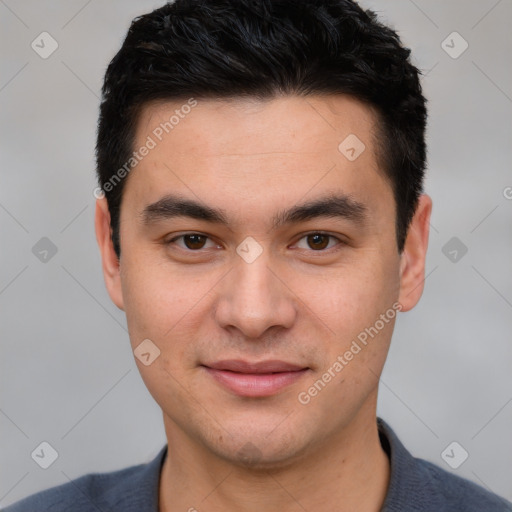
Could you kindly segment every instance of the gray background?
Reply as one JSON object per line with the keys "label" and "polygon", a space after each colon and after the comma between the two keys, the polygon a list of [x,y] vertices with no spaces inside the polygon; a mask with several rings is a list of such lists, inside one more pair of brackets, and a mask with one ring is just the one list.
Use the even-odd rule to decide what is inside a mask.
{"label": "gray background", "polygon": [[[166,442],[160,411],[141,380],[130,349],[124,314],[111,303],[105,290],[93,228],[94,148],[99,93],[105,68],[120,45],[132,18],[161,5],[160,1],[108,0],[25,1],[0,0],[1,42],[0,108],[2,117],[0,138],[1,158],[0,220],[2,232],[0,290],[0,311],[2,316],[0,396],[0,505],[5,506],[29,494],[94,471],[108,471],[150,460]],[[425,188],[434,201],[425,293],[415,310],[399,315],[391,351],[382,378],[378,413],[392,425],[410,451],[512,500],[512,270],[512,199],[511,145],[512,73],[511,0],[386,0],[366,0],[361,4],[379,11],[382,20],[392,25],[413,51],[415,62],[425,72],[424,89],[430,105],[428,180]],[[46,471],[33,462],[31,453],[43,441],[50,442],[60,456]],[[448,467],[440,453],[454,440],[470,453],[468,458],[456,471]],[[60,46],[49,58],[43,59],[31,49],[31,42],[43,31],[49,32]],[[440,45],[455,30],[469,43],[469,48],[455,60]],[[50,238],[58,251],[44,263],[31,250],[42,237]],[[445,243],[455,236],[469,251],[453,263]],[[456,51],[461,42],[447,40]]]}

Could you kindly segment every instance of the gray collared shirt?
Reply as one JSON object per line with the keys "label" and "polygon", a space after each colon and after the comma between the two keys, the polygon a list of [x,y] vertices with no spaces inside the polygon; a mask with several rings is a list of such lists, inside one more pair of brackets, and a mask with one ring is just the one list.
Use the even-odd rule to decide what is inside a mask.
{"label": "gray collared shirt", "polygon": [[[391,470],[389,487],[381,512],[512,512],[512,503],[507,501],[471,482],[446,471],[427,461],[413,457],[406,449],[391,428],[379,417],[377,421],[381,443],[390,458]],[[112,472],[87,474],[70,482],[36,493],[4,509],[5,512],[158,512],[159,481],[161,468],[167,452],[167,444],[152,461]],[[197,508],[198,504],[190,504]]]}

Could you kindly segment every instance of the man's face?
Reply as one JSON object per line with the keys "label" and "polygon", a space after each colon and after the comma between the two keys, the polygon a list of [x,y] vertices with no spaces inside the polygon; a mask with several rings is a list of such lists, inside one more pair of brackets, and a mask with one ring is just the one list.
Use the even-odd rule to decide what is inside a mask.
{"label": "man's face", "polygon": [[[157,103],[144,109],[139,121],[134,148],[155,145],[131,172],[124,187],[120,219],[121,258],[118,278],[107,283],[112,299],[126,312],[132,350],[148,338],[161,352],[149,366],[137,361],[143,380],[162,409],[167,433],[179,433],[224,459],[242,462],[249,451],[264,464],[285,464],[333,440],[358,417],[374,415],[378,378],[383,368],[392,333],[396,301],[402,301],[401,278],[402,267],[395,236],[395,206],[391,186],[377,165],[373,137],[376,119],[371,109],[346,96],[286,97],[264,102],[200,100],[167,134],[161,128],[186,102]],[[174,204],[150,206],[168,198],[192,202],[216,215],[216,220],[191,216]],[[328,216],[320,208],[300,209],[332,198]],[[277,366],[256,363],[278,361]]]}

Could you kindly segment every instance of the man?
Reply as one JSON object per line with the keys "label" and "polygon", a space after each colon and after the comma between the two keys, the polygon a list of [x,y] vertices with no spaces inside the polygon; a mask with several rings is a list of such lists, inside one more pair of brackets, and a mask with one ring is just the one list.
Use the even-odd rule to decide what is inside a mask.
{"label": "man", "polygon": [[131,343],[142,378],[161,409],[168,443],[151,463],[105,474],[92,474],[27,498],[7,509],[11,512],[30,510],[215,511],[512,511],[512,504],[425,461],[413,458],[384,421],[376,417],[378,382],[387,356],[397,312],[413,309],[422,294],[432,201],[423,191],[426,110],[417,71],[395,32],[377,22],[376,16],[348,0],[272,0],[248,1],[178,0],[134,21],[123,45],[107,69],[96,145],[100,191],[96,209],[96,231],[106,285],[112,301],[126,313]]}

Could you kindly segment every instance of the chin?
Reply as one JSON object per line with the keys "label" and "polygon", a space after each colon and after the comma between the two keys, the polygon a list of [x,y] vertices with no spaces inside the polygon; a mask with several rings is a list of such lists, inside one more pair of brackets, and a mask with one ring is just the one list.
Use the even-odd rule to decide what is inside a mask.
{"label": "chin", "polygon": [[242,432],[235,433],[231,436],[223,436],[223,441],[216,442],[214,446],[210,446],[211,450],[219,457],[239,467],[258,471],[266,471],[282,469],[294,465],[306,452],[311,445],[311,440],[301,437],[297,431],[292,435],[289,430],[277,432],[273,432],[268,429],[246,429]]}

